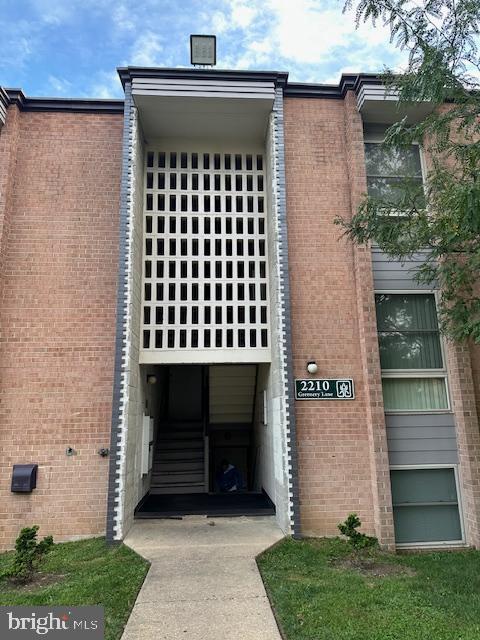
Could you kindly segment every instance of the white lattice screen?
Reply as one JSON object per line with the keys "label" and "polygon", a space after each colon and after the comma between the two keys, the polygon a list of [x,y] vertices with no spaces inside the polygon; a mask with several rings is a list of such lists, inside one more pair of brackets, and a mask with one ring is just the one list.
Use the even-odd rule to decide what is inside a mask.
{"label": "white lattice screen", "polygon": [[146,152],[145,184],[142,313],[142,348],[141,361],[242,361],[264,361],[269,359],[269,337],[268,270],[266,226],[267,203],[263,155],[257,153],[191,152],[154,149]]}

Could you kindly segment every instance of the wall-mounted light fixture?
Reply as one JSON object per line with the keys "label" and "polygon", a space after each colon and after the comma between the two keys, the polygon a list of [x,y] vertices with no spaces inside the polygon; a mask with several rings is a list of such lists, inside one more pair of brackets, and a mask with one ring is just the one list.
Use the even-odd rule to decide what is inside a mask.
{"label": "wall-mounted light fixture", "polygon": [[147,375],[147,383],[151,385],[153,385],[157,383],[157,379],[156,375],[150,374],[151,375]]}
{"label": "wall-mounted light fixture", "polygon": [[318,370],[318,367],[315,361],[311,361],[307,362],[307,370],[309,374],[316,374]]}

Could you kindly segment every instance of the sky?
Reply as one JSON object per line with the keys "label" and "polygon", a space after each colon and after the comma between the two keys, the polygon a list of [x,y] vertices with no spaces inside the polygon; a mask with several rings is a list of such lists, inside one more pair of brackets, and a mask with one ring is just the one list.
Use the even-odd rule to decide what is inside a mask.
{"label": "sky", "polygon": [[341,74],[348,72],[375,72],[401,65],[403,55],[390,43],[389,30],[382,25],[364,24],[355,29],[354,12],[342,14],[343,2],[332,0],[0,0],[0,29],[2,43],[0,55],[0,85],[21,88],[29,96],[119,98],[124,94],[115,68],[128,65],[190,68],[189,35],[193,33],[215,34],[217,38],[217,69],[232,69],[288,71],[290,81],[305,82],[338,83]]}

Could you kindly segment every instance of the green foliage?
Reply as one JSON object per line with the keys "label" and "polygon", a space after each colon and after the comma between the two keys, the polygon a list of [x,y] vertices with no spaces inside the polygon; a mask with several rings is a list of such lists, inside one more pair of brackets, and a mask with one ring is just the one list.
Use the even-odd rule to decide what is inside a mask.
{"label": "green foliage", "polygon": [[355,550],[359,550],[369,548],[377,545],[377,538],[369,536],[358,531],[358,529],[361,525],[361,522],[356,513],[351,513],[343,523],[338,524],[338,528],[343,535],[347,537],[349,542]]}
{"label": "green foliage", "polygon": [[[477,45],[480,28],[480,3],[476,0],[421,0],[417,4],[400,0],[359,0],[355,20],[381,22],[389,26],[392,40],[399,47],[409,51],[408,66],[400,75],[386,69],[383,79],[388,87],[393,87],[398,93],[400,107],[425,100],[432,104],[434,110],[420,122],[412,123],[405,117],[388,128],[384,143],[386,147],[405,147],[415,141],[421,144],[428,158],[428,174],[426,178],[424,203],[413,197],[406,179],[403,184],[403,196],[396,204],[394,217],[392,203],[366,196],[353,220],[337,220],[344,228],[347,236],[357,243],[366,243],[373,240],[391,257],[400,260],[408,259],[420,250],[428,249],[426,261],[417,268],[416,277],[420,284],[441,289],[440,317],[442,331],[452,339],[459,340],[472,339],[480,344],[480,300],[479,296],[480,248],[480,87],[479,79],[480,61]],[[345,8],[350,8],[355,0],[348,0]]]}
{"label": "green foliage", "polygon": [[39,528],[37,525],[23,528],[16,540],[13,564],[7,575],[16,582],[23,583],[29,582],[46,554],[49,552],[53,545],[53,540],[52,536],[45,537],[39,542],[37,542],[37,533]]}

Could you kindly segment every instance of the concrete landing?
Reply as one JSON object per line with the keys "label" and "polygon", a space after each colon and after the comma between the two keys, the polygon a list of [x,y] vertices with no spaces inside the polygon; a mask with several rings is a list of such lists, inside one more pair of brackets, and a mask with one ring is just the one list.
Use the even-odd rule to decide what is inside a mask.
{"label": "concrete landing", "polygon": [[121,640],[227,640],[281,640],[255,561],[255,556],[282,538],[283,534],[273,517],[206,518],[201,516],[190,516],[180,520],[156,520],[136,522],[124,542],[152,563]]}

